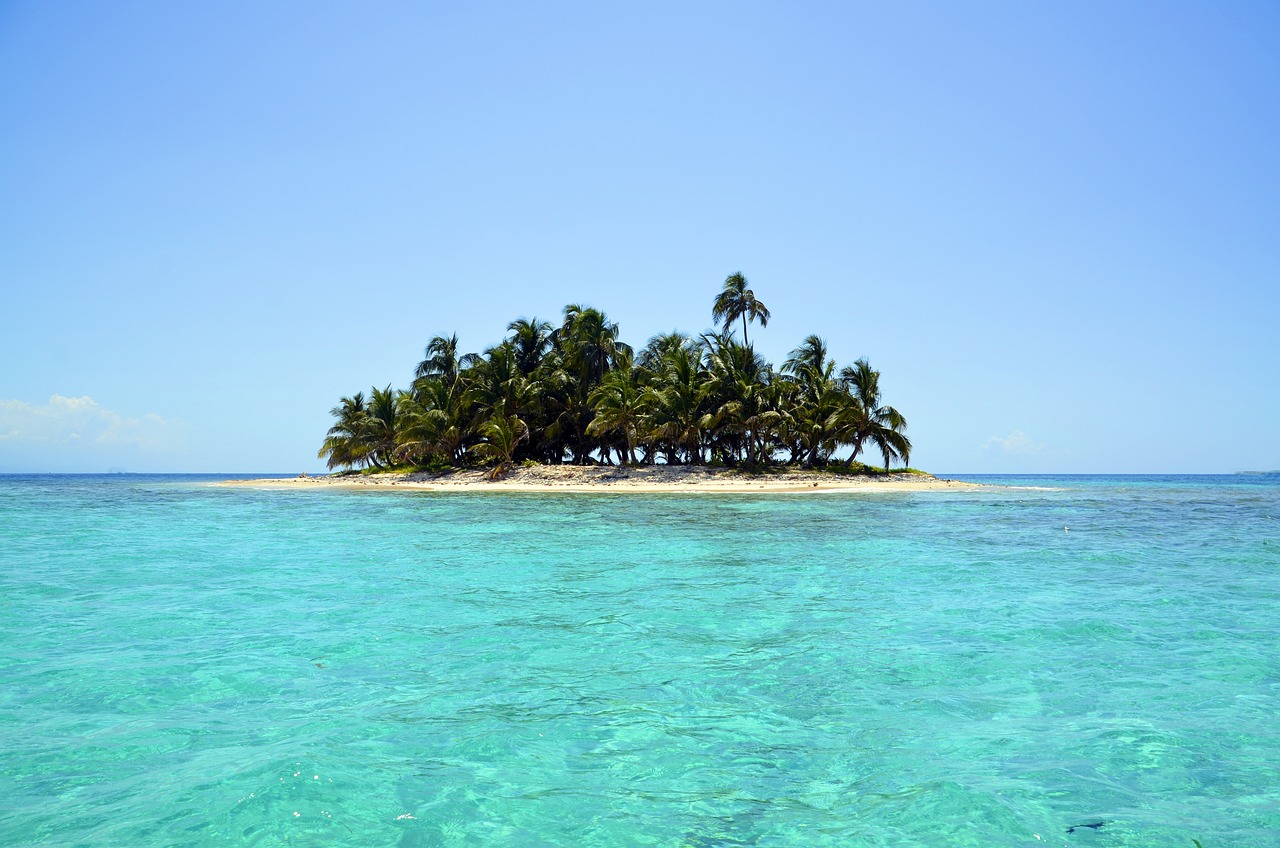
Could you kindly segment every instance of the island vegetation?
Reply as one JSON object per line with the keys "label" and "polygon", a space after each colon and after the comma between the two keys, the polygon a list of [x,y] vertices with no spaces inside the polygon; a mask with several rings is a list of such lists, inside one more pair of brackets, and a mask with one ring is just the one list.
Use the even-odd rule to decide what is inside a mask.
{"label": "island vegetation", "polygon": [[[748,338],[748,323],[766,326],[771,315],[740,272],[727,277],[711,311],[718,328],[693,337],[674,332],[653,337],[638,351],[621,341],[619,329],[601,310],[577,304],[566,306],[560,324],[522,318],[510,322],[507,337],[481,354],[460,352],[456,335],[431,338],[408,389],[376,388],[344,397],[331,411],[336,420],[319,451],[330,469],[429,470],[488,467],[497,478],[516,464],[707,465],[756,469],[782,465],[878,472],[858,461],[865,448],[881,455],[886,473],[895,459],[907,465],[912,447],[902,413],[882,400],[881,375],[864,358],[839,368],[821,338],[810,334],[778,369],[756,353]],[[740,320],[743,340],[735,337]]]}

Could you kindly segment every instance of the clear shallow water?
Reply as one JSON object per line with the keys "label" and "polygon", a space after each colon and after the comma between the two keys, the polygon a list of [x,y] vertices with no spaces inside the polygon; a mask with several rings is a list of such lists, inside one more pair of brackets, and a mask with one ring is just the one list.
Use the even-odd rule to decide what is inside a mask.
{"label": "clear shallow water", "polygon": [[[199,477],[0,477],[0,845],[657,845],[1071,846],[1274,845],[1280,832],[1280,478],[987,478],[1032,489],[864,496],[490,495],[254,491],[208,488]],[[1066,834],[1067,826],[1101,820],[1106,827]]]}

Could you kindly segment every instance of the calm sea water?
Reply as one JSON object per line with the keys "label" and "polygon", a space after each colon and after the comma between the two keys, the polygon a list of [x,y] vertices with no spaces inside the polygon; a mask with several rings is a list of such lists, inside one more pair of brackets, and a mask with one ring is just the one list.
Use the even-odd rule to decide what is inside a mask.
{"label": "calm sea water", "polygon": [[209,487],[203,477],[0,477],[0,844],[76,846],[656,845],[955,846],[1249,846],[1280,845],[1280,478],[1273,476],[988,478],[1027,489],[859,496],[501,495],[255,491]]}

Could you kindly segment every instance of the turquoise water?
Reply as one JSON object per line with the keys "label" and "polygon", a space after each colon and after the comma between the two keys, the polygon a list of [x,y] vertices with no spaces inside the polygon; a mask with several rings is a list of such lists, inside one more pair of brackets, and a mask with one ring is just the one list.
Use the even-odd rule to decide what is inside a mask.
{"label": "turquoise water", "polygon": [[[855,496],[499,495],[258,491],[210,487],[199,477],[0,477],[0,844],[78,846],[656,845],[1009,846],[1255,846],[1280,842],[1280,477],[992,479],[1035,489]],[[1067,826],[1100,821],[1105,827],[1066,833]]]}

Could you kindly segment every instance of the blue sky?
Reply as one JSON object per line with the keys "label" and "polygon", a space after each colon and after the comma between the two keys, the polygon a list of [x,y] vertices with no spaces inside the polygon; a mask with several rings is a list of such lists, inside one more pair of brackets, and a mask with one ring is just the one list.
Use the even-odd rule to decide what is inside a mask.
{"label": "blue sky", "polygon": [[711,303],[725,276],[740,269],[775,317],[751,339],[777,363],[810,332],[823,336],[842,365],[864,355],[882,372],[886,398],[909,418],[914,465],[938,472],[1222,472],[1280,467],[1280,7],[1274,3],[534,4],[143,3],[77,4],[6,2],[0,14],[0,471],[310,471],[337,398],[375,384],[405,386],[430,337],[456,331],[469,351],[496,343],[514,317],[556,318],[570,301],[602,307],[636,346],[659,331],[708,329]]}

